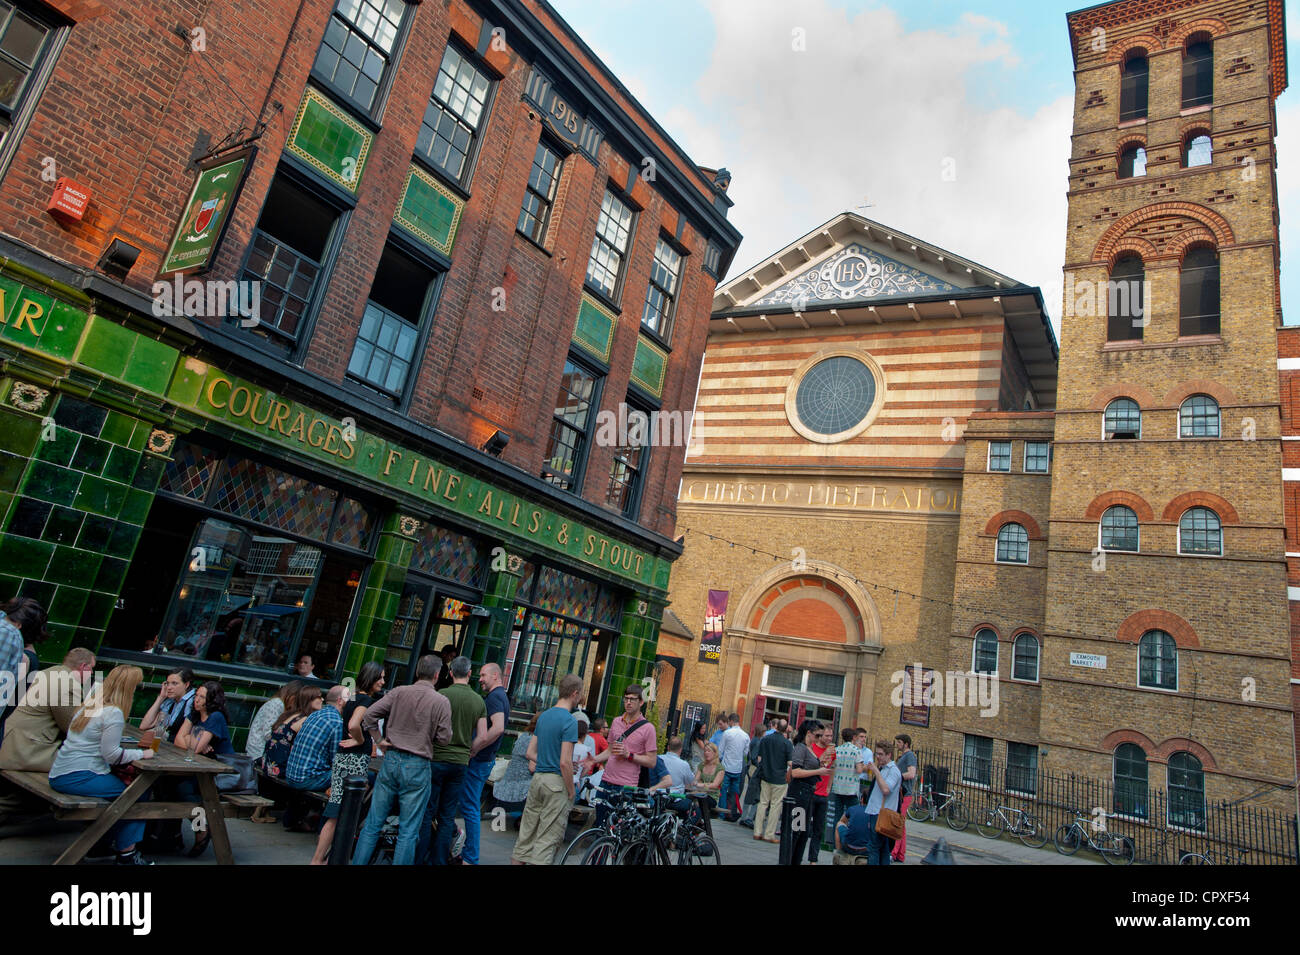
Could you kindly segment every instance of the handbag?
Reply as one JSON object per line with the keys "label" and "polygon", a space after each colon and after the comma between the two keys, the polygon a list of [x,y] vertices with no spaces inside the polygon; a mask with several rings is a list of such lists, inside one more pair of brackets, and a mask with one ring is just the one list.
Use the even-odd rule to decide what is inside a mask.
{"label": "handbag", "polygon": [[487,779],[487,783],[493,785],[502,779],[505,775],[510,762],[510,758],[498,756],[495,760],[494,765]]}
{"label": "handbag", "polygon": [[[877,818],[875,830],[878,834],[896,841],[903,837],[905,830],[905,823],[900,813],[893,809],[890,809],[882,805]],[[896,805],[899,805],[899,798],[902,786],[901,777],[899,784],[890,795],[894,797]]]}
{"label": "handbag", "polygon": [[245,754],[237,753],[215,754],[211,757],[233,768],[230,771],[216,775],[215,779],[217,791],[227,793],[238,793],[255,792],[257,783],[254,759]]}

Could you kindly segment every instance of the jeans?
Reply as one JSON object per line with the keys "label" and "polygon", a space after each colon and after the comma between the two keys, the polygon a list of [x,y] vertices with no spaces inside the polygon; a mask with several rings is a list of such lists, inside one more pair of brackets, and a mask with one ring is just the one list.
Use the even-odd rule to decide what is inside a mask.
{"label": "jeans", "polygon": [[311,791],[324,791],[330,784],[332,776],[332,769],[326,769],[307,778],[299,783],[286,778],[287,785],[296,790]]}
{"label": "jeans", "polygon": [[465,775],[461,799],[460,813],[465,823],[465,841],[461,858],[465,864],[477,865],[479,861],[479,853],[481,830],[481,804],[483,787],[495,764],[495,759],[470,762]]}
{"label": "jeans", "polygon": [[[85,770],[73,772],[50,778],[50,786],[57,791],[71,794],[116,799],[127,787],[123,781],[111,773],[100,774]],[[110,831],[116,848],[119,852],[135,845],[143,838],[146,827],[146,820],[122,820],[115,824]],[[147,791],[141,798],[142,803],[151,797]]]}
{"label": "jeans", "polygon": [[382,762],[382,768],[376,780],[369,811],[357,841],[352,860],[353,865],[364,865],[369,863],[379,835],[385,824],[395,797],[398,803],[399,829],[393,865],[411,865],[414,859],[420,823],[424,816],[430,793],[430,762],[427,758],[389,748]]}
{"label": "jeans", "polygon": [[722,813],[729,813],[734,817],[739,817],[739,801],[743,786],[744,776],[743,771],[733,773],[724,771],[724,779],[720,792],[720,804]]}
{"label": "jeans", "polygon": [[[419,842],[416,849],[416,863],[424,865],[444,865],[448,863],[456,829],[455,818],[459,809],[467,765],[433,761],[430,765],[431,784],[429,797],[420,831]],[[435,818],[438,824],[438,832],[435,842],[432,829]]]}
{"label": "jeans", "polygon": [[857,793],[849,795],[838,794],[831,792],[829,808],[832,822],[838,825],[838,821],[845,815],[852,806],[860,805],[859,797]]}
{"label": "jeans", "polygon": [[827,823],[828,797],[813,795],[808,831],[809,844],[808,849],[809,863],[818,863],[818,856],[822,841],[824,837]]}
{"label": "jeans", "polygon": [[877,832],[875,829],[878,818],[878,814],[866,816],[869,828],[869,842],[866,853],[869,865],[890,865],[893,841]]}
{"label": "jeans", "polygon": [[852,856],[863,856],[867,855],[869,850],[865,847],[849,846],[848,841],[849,826],[845,825],[839,825],[837,829],[840,839],[841,851]]}

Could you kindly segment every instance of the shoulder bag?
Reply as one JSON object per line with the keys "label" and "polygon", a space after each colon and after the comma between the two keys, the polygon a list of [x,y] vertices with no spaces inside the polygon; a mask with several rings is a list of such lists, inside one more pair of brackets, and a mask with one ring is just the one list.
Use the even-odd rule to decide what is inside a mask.
{"label": "shoulder bag", "polygon": [[[887,808],[882,801],[882,806],[878,815],[875,830],[878,834],[895,841],[903,837],[905,830],[905,824],[902,816],[894,809]],[[896,806],[900,805],[902,782],[900,772],[900,779],[898,784],[886,799],[893,797]]]}

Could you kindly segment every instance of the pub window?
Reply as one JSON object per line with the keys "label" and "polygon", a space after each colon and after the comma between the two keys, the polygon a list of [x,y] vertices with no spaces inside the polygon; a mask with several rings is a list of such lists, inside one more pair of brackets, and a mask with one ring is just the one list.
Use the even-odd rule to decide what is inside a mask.
{"label": "pub window", "polygon": [[1201,761],[1190,752],[1178,752],[1170,755],[1167,766],[1168,800],[1168,825],[1202,832],[1206,826],[1206,813],[1204,789],[1204,773]]}
{"label": "pub window", "polygon": [[635,406],[628,401],[628,445],[613,448],[613,459],[606,491],[606,504],[635,521],[648,460],[650,428],[653,418],[651,412]]}
{"label": "pub window", "polygon": [[1221,419],[1220,408],[1216,400],[1207,395],[1201,394],[1191,396],[1182,403],[1179,410],[1179,438],[1216,438],[1220,436]]}
{"label": "pub window", "polygon": [[1118,177],[1122,179],[1146,176],[1147,155],[1143,145],[1136,143],[1131,143],[1124,147],[1120,155]]}
{"label": "pub window", "polygon": [[598,406],[601,378],[570,358],[566,363],[559,387],[541,476],[558,487],[577,493],[581,491],[581,484],[588,448],[588,434],[594,408]]}
{"label": "pub window", "polygon": [[1212,509],[1201,507],[1195,507],[1187,510],[1180,518],[1178,536],[1178,549],[1180,554],[1188,554],[1222,556],[1223,550],[1221,519]]}
{"label": "pub window", "polygon": [[416,152],[456,183],[467,187],[470,159],[486,113],[492,84],[487,74],[478,68],[468,55],[449,43],[443,57],[417,140]]}
{"label": "pub window", "polygon": [[1139,552],[1139,522],[1135,511],[1127,506],[1116,505],[1106,509],[1102,516],[1100,526],[1100,547],[1105,551]]}
{"label": "pub window", "polygon": [[1220,333],[1220,270],[1218,253],[1213,249],[1203,246],[1189,250],[1184,256],[1180,272],[1180,327],[1179,332],[1180,336],[1212,335]]}
{"label": "pub window", "polygon": [[1141,438],[1141,412],[1137,402],[1130,398],[1122,397],[1114,400],[1107,405],[1103,418],[1103,440],[1135,439]]}
{"label": "pub window", "polygon": [[1144,51],[1137,51],[1128,57],[1122,68],[1121,75],[1120,106],[1119,122],[1123,122],[1147,117],[1148,108],[1148,92],[1149,70],[1147,57]]}
{"label": "pub window", "polygon": [[338,0],[329,22],[313,68],[313,74],[332,90],[370,116],[377,112],[379,94],[390,71],[408,6],[405,0]]}
{"label": "pub window", "polygon": [[678,294],[682,256],[660,235],[656,247],[642,320],[642,326],[666,342],[670,339]]}
{"label": "pub window", "polygon": [[1023,526],[1017,523],[1008,523],[999,529],[997,536],[996,553],[996,562],[1001,563],[1028,564],[1029,547],[1027,531]]}
{"label": "pub window", "polygon": [[983,786],[991,785],[992,773],[993,738],[965,734],[962,767],[962,780],[967,783]]}
{"label": "pub window", "polygon": [[55,28],[24,5],[0,0],[0,151],[5,146],[10,130],[28,101],[38,93],[34,79],[44,58],[50,49]]}
{"label": "pub window", "polygon": [[1011,472],[1012,445],[1011,441],[990,441],[988,456],[988,472]]}
{"label": "pub window", "polygon": [[1036,794],[1038,749],[1037,745],[1008,742],[1007,759],[1005,773],[1007,790],[1018,794],[1032,796]]}
{"label": "pub window", "polygon": [[384,248],[360,324],[348,368],[348,375],[377,389],[390,398],[400,400],[405,393],[411,370],[418,359],[416,352],[423,320],[432,301],[437,279],[437,273],[397,250],[391,243]]}
{"label": "pub window", "polygon": [[1122,815],[1143,819],[1147,818],[1148,768],[1146,754],[1141,747],[1133,743],[1123,743],[1115,751],[1113,761],[1114,803],[1113,811]]}
{"label": "pub window", "polygon": [[538,245],[543,244],[562,171],[563,157],[542,139],[536,148],[516,229]]}
{"label": "pub window", "polygon": [[1177,690],[1177,675],[1178,665],[1176,644],[1172,637],[1164,631],[1154,630],[1145,633],[1139,641],[1138,652],[1139,671],[1138,686],[1168,690]]}
{"label": "pub window", "polygon": [[1051,459],[1051,442],[1026,441],[1025,445],[1023,469],[1027,473],[1048,473]]}
{"label": "pub window", "polygon": [[1189,43],[1183,53],[1182,66],[1182,108],[1187,109],[1208,104],[1213,101],[1213,51],[1211,43],[1205,40]]}
{"label": "pub window", "polygon": [[241,278],[262,283],[259,320],[252,331],[289,351],[297,341],[320,290],[332,241],[342,213],[280,172],[273,180],[250,243]]}
{"label": "pub window", "polygon": [[1013,646],[1013,680],[1033,682],[1038,682],[1039,660],[1039,642],[1033,634],[1023,633],[1016,637]]}
{"label": "pub window", "polygon": [[1182,168],[1192,168],[1212,165],[1212,141],[1209,135],[1203,132],[1196,132],[1188,135],[1184,141],[1182,153]]}
{"label": "pub window", "polygon": [[586,283],[612,301],[616,299],[624,270],[625,260],[630,244],[634,218],[632,210],[607,188],[603,198],[586,274]]}
{"label": "pub window", "polygon": [[972,672],[994,674],[998,673],[998,654],[999,650],[997,635],[992,629],[985,628],[978,631],[975,637],[973,645]]}
{"label": "pub window", "polygon": [[1145,323],[1145,270],[1143,261],[1139,255],[1130,252],[1119,255],[1111,269],[1107,289],[1107,312],[1108,316],[1107,341],[1142,340]]}

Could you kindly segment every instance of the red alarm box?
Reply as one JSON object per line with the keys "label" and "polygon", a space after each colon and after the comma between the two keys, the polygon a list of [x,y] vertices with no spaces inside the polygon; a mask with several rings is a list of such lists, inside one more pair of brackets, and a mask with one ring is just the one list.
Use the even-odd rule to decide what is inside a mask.
{"label": "red alarm box", "polygon": [[78,222],[82,219],[91,198],[91,192],[85,187],[68,177],[62,177],[57,180],[47,211],[64,221],[71,222]]}

